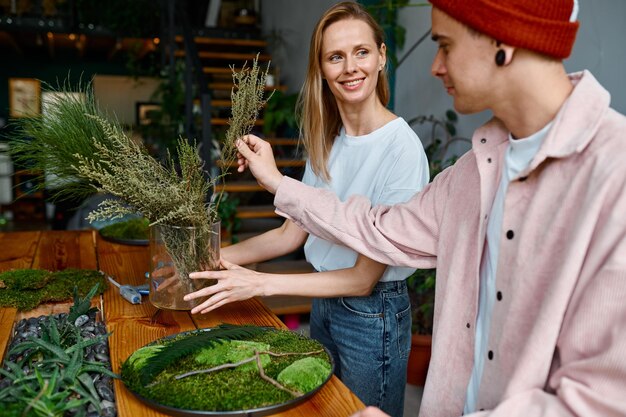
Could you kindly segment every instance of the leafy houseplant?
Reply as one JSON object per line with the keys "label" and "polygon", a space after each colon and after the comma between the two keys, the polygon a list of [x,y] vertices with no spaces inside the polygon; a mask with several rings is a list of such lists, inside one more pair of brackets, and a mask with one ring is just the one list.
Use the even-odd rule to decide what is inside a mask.
{"label": "leafy houseplant", "polygon": [[295,136],[294,132],[297,127],[297,122],[295,113],[295,109],[298,96],[297,94],[286,94],[280,91],[275,91],[271,100],[268,101],[263,114],[264,121],[263,132],[266,136]]}
{"label": "leafy houseplant", "polygon": [[[219,262],[219,227],[214,227],[219,221],[218,207],[222,196],[212,191],[226,173],[211,179],[206,172],[195,145],[182,138],[178,138],[175,157],[169,153],[164,164],[148,154],[142,145],[133,141],[117,123],[107,120],[98,107],[92,93],[87,88],[85,101],[69,96],[58,96],[51,106],[51,112],[43,116],[19,119],[22,135],[13,141],[12,151],[18,161],[28,162],[34,169],[55,174],[61,179],[74,179],[73,183],[61,190],[58,198],[90,195],[95,191],[106,193],[118,198],[105,200],[88,217],[89,221],[114,219],[129,214],[139,214],[148,219],[151,226],[168,226],[167,230],[161,233],[166,251],[171,258],[154,268],[151,278],[168,280],[169,285],[151,285],[151,293],[168,288],[167,294],[174,300],[171,307],[166,303],[157,306],[165,308],[190,309],[196,304],[180,302],[186,293],[196,290],[201,281],[194,282],[187,275],[193,271],[218,268]],[[260,71],[255,60],[251,68],[244,67],[238,71],[233,70],[233,77],[232,114],[222,152],[226,167],[236,158],[235,140],[250,131],[264,102],[265,72]],[[154,270],[166,266],[174,271],[166,276]],[[213,284],[207,280],[204,285]]]}

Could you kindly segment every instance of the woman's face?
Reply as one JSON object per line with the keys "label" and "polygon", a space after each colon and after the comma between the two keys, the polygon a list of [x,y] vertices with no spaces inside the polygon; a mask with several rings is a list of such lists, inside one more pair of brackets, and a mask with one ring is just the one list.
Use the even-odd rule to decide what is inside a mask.
{"label": "woman's face", "polygon": [[379,72],[385,64],[385,45],[383,44],[379,50],[376,44],[372,30],[365,22],[355,19],[339,20],[328,26],[323,33],[321,56],[321,66],[322,74],[325,79],[339,106],[346,105],[360,105],[370,100],[377,100],[376,89]]}

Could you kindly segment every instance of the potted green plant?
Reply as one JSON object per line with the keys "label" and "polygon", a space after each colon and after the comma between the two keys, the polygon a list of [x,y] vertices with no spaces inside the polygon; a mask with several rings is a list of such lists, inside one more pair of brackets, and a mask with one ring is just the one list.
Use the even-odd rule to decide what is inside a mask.
{"label": "potted green plant", "polygon": [[298,94],[286,94],[277,90],[272,94],[272,99],[268,101],[263,113],[263,118],[264,122],[263,129],[263,133],[269,137],[293,137],[298,135],[295,132],[297,125],[295,110]]}
{"label": "potted green plant", "polygon": [[431,352],[433,318],[434,308],[435,282],[436,269],[418,269],[411,276],[407,278],[407,284],[412,307],[412,328],[411,349],[407,373],[407,383],[420,386],[424,385],[428,369]]}
{"label": "potted green plant", "polygon": [[[436,279],[436,269],[417,269],[407,280],[412,309],[412,344],[407,373],[407,382],[414,385],[424,385],[430,360]],[[453,164],[458,159],[456,155],[449,156],[448,152],[450,145],[456,142],[470,142],[469,139],[456,136],[456,124],[459,116],[452,110],[448,110],[443,118],[439,118],[433,115],[423,116],[418,116],[408,121],[409,125],[416,125],[429,124],[431,128],[430,144],[424,148],[428,159],[431,180],[444,169]]]}

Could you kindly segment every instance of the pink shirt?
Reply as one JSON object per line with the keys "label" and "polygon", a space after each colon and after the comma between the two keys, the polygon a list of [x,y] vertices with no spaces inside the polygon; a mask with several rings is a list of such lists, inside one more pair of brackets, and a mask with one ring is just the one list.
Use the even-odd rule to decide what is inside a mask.
{"label": "pink shirt", "polygon": [[[505,198],[496,286],[497,296],[489,333],[489,346],[476,407],[487,411],[473,415],[536,417],[541,416],[626,416],[626,118],[609,108],[610,96],[587,71],[571,75],[575,88],[555,118],[553,126],[529,167],[511,181]],[[419,415],[427,417],[461,416],[473,362],[475,329],[478,300],[479,267],[491,205],[498,186],[508,132],[496,118],[474,132],[472,149],[406,204],[373,207],[366,198],[352,197],[343,203],[326,190],[312,188],[286,177],[278,187],[275,202],[278,212],[319,237],[341,243],[379,262],[422,268],[437,267],[437,275],[432,357]]]}

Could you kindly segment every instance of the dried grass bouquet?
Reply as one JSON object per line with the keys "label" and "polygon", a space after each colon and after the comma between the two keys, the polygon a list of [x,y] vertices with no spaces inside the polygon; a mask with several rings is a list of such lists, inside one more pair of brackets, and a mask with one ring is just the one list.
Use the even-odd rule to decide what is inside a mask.
{"label": "dried grass bouquet", "polygon": [[[42,188],[46,183],[59,188],[55,198],[81,200],[96,191],[117,197],[103,201],[88,217],[89,221],[117,219],[127,214],[140,214],[149,220],[151,226],[163,225],[162,239],[176,270],[177,285],[186,293],[196,289],[187,274],[195,270],[217,268],[219,264],[219,244],[216,251],[197,248],[212,248],[209,244],[216,232],[213,226],[219,219],[217,210],[222,194],[213,192],[217,183],[224,180],[226,170],[236,158],[235,140],[250,132],[263,105],[265,81],[268,69],[260,71],[255,58],[251,69],[245,65],[237,71],[233,66],[232,114],[222,150],[222,172],[212,179],[205,169],[195,144],[183,138],[178,139],[175,155],[169,155],[163,164],[149,154],[145,148],[126,134],[118,122],[109,120],[98,107],[89,85],[83,89],[84,97],[70,94],[55,95],[45,115],[17,120],[19,134],[12,142],[12,153],[17,161],[26,164],[34,170],[42,173]],[[182,230],[193,230],[191,234],[178,232]],[[68,92],[68,87],[56,90]]]}

